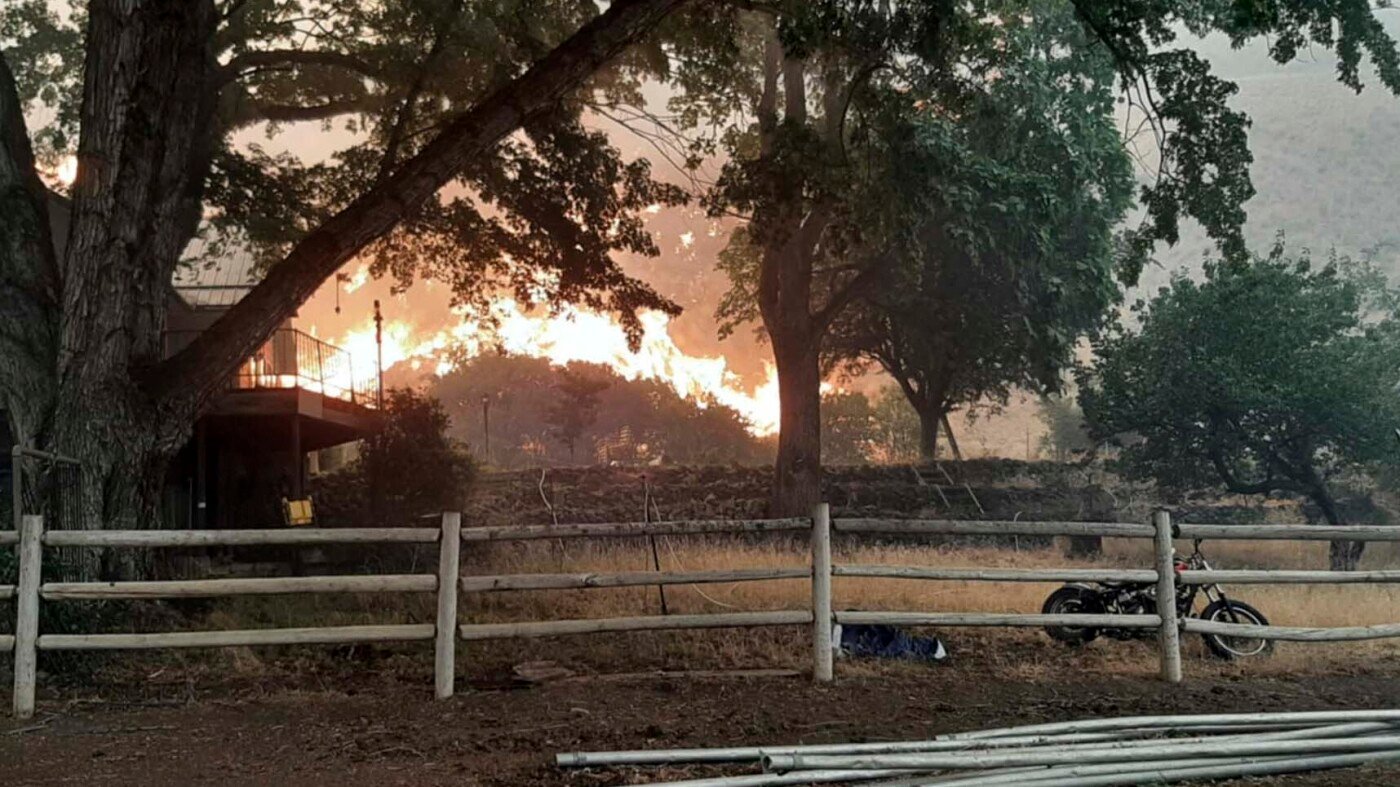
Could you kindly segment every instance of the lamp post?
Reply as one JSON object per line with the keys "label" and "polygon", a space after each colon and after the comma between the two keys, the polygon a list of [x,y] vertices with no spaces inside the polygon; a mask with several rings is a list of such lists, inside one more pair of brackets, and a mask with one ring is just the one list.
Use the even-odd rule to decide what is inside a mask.
{"label": "lamp post", "polygon": [[489,413],[490,399],[489,395],[483,394],[481,398],[484,440],[484,459],[488,465],[490,461],[489,422]]}
{"label": "lamp post", "polygon": [[374,311],[375,334],[377,357],[377,409],[383,411],[383,372],[382,349],[382,317],[379,300],[375,299],[373,303]]}

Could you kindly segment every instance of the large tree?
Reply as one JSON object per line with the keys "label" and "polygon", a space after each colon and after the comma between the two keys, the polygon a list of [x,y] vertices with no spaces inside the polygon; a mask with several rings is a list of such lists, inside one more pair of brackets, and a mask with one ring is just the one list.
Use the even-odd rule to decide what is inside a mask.
{"label": "large tree", "polygon": [[581,365],[577,368],[566,368],[556,384],[557,399],[546,412],[544,421],[549,425],[552,436],[567,447],[570,463],[575,463],[577,445],[589,429],[594,426],[598,417],[599,395],[612,384],[608,377],[586,366]]}
{"label": "large tree", "polygon": [[[1345,522],[1332,485],[1343,472],[1400,462],[1393,435],[1400,418],[1396,383],[1400,376],[1400,294],[1372,267],[1342,259],[1315,267],[1305,258],[1290,260],[1279,246],[1266,258],[1208,263],[1202,283],[1179,277],[1133,313],[1138,327],[1119,325],[1095,345],[1096,359],[1079,372],[1080,400],[1093,438],[1122,444],[1121,462],[1131,476],[1155,480],[1169,489],[1220,487],[1238,494],[1292,493],[1314,502],[1331,525]],[[1354,570],[1361,554],[1362,542],[1332,542],[1331,563],[1333,569]]]}
{"label": "large tree", "polygon": [[1114,64],[1102,47],[1093,47],[1069,10],[1048,9],[1033,21],[1007,34],[1009,55],[992,81],[959,114],[932,116],[921,122],[947,146],[927,189],[937,196],[937,212],[913,217],[916,244],[899,249],[890,270],[836,321],[828,341],[828,353],[859,371],[873,362],[893,378],[919,416],[922,457],[934,459],[940,427],[955,408],[974,405],[1004,405],[1014,390],[1056,391],[1065,366],[1071,362],[1076,339],[1099,325],[1118,297],[1118,281],[1136,275],[1136,260],[1115,255],[1114,232],[1130,206],[1134,186],[1130,161],[1112,114],[1115,98]]}
{"label": "large tree", "polygon": [[[735,320],[758,317],[772,346],[781,386],[781,431],[771,510],[776,514],[803,514],[818,500],[820,485],[819,395],[822,345],[836,317],[891,266],[894,254],[917,246],[929,216],[958,210],[938,203],[941,138],[920,132],[929,116],[954,123],[1027,55],[1052,63],[1074,46],[1104,51],[1112,61],[1123,97],[1155,144],[1134,150],[1151,170],[1139,195],[1146,219],[1121,239],[1119,266],[1131,276],[1158,242],[1175,243],[1182,216],[1195,218],[1231,257],[1243,254],[1243,204],[1251,195],[1246,118],[1227,104],[1236,87],[1212,75],[1208,65],[1188,48],[1172,46],[1182,30],[1199,35],[1220,31],[1238,42],[1265,36],[1275,58],[1284,63],[1306,45],[1334,47],[1340,56],[1340,79],[1358,89],[1361,58],[1369,54],[1386,86],[1400,89],[1400,67],[1392,41],[1365,0],[1197,3],[1124,0],[984,0],[968,3],[803,1],[739,2],[685,42],[701,54],[681,59],[677,74],[679,119],[694,129],[720,128],[698,152],[722,151],[728,162],[709,196],[710,209],[742,220],[722,264],[738,286],[724,313]],[[1024,29],[1061,16],[1068,7],[1083,34],[1030,54],[1015,44]],[[1078,120],[1091,122],[1102,109],[1088,107]]]}
{"label": "large tree", "polygon": [[[499,286],[620,310],[626,320],[637,307],[675,308],[647,287],[624,276],[610,258],[613,250],[655,252],[635,211],[681,195],[652,181],[645,162],[628,163],[579,120],[587,102],[599,94],[625,100],[660,50],[633,51],[600,79],[590,79],[660,23],[683,0],[614,0],[602,14],[591,0],[488,4],[438,0],[377,4],[325,0],[89,0],[62,17],[38,0],[21,0],[0,11],[0,190],[5,202],[0,262],[0,401],[19,443],[79,457],[86,465],[85,506],[90,526],[147,523],[165,462],[186,438],[200,408],[242,360],[344,263],[361,253],[405,280],[419,270],[449,281],[468,304]],[[162,356],[162,333],[171,278],[184,255],[241,245],[258,252],[267,273],[249,295],[178,355]],[[264,150],[249,132],[273,135],[300,120],[321,120],[327,133],[314,162]],[[53,198],[38,172],[68,152],[77,152],[77,176],[64,198]],[[46,121],[30,133],[25,112]]]}

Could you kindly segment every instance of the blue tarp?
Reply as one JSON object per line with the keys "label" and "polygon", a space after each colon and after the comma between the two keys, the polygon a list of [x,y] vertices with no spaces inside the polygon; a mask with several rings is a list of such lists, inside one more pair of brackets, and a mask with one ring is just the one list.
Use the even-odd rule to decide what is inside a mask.
{"label": "blue tarp", "polygon": [[839,647],[845,655],[858,657],[895,658],[935,662],[948,658],[948,652],[939,638],[914,636],[903,630],[887,625],[864,625],[854,624],[840,626]]}

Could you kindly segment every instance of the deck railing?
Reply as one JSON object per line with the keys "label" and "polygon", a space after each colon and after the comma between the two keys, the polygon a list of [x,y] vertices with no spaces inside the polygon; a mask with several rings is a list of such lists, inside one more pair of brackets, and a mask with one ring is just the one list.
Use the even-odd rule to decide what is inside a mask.
{"label": "deck railing", "polygon": [[[1326,628],[1259,626],[1179,618],[1175,604],[1160,605],[1158,614],[1053,615],[914,610],[833,610],[833,578],[854,576],[927,581],[1031,582],[1152,582],[1157,598],[1176,599],[1178,585],[1215,583],[1342,584],[1400,582],[1400,571],[1176,571],[1172,550],[1176,538],[1400,541],[1400,528],[1369,526],[1236,525],[1174,524],[1166,511],[1155,513],[1151,524],[1117,523],[871,519],[831,519],[824,503],[808,518],[753,520],[699,520],[462,528],[460,514],[444,513],[436,527],[390,528],[151,531],[45,531],[42,516],[24,516],[20,532],[0,530],[0,548],[18,547],[18,584],[0,586],[0,599],[16,601],[15,634],[0,636],[0,652],[14,652],[14,708],[21,718],[33,713],[37,652],[55,650],[99,650],[414,641],[434,642],[436,695],[442,699],[453,694],[457,640],[548,637],[606,632],[782,626],[810,626],[814,680],[833,679],[833,628],[838,623],[918,626],[1099,627],[1151,629],[1157,631],[1162,677],[1174,683],[1182,679],[1180,632],[1308,642],[1349,641],[1400,636],[1400,622],[1362,627]],[[41,633],[38,622],[39,603],[86,599],[146,599],[334,592],[436,593],[436,623],[153,633]],[[105,582],[43,582],[40,573],[44,548],[169,548],[233,545],[310,545],[316,544],[438,543],[440,560],[435,574]],[[541,539],[774,533],[809,532],[811,561],[804,565],[711,571],[683,571],[460,575],[461,544]],[[496,623],[461,623],[457,612],[458,593],[744,582],[809,579],[812,599],[806,609]],[[859,535],[979,535],[1094,536],[1152,539],[1155,547],[1151,569],[1046,568],[1014,569],[832,563],[832,533]]]}
{"label": "deck railing", "polygon": [[[365,407],[377,407],[379,402],[379,375],[372,363],[355,364],[349,352],[296,329],[280,328],[241,365],[230,380],[228,387],[237,390],[283,390],[300,388]],[[200,333],[196,331],[169,331],[165,337],[167,357],[187,345]]]}

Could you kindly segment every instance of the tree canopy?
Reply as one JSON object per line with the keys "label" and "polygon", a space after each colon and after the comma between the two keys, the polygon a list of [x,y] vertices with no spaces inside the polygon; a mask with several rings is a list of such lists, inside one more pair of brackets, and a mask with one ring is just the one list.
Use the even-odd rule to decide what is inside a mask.
{"label": "tree canopy", "polygon": [[451,418],[440,401],[414,389],[396,388],[388,391],[385,400],[384,427],[364,441],[357,459],[350,472],[358,476],[376,498],[378,521],[410,521],[426,513],[462,509],[476,468],[464,446],[450,436]]}
{"label": "tree canopy", "polygon": [[899,249],[877,286],[870,287],[836,322],[828,342],[829,354],[859,368],[872,360],[895,380],[921,417],[923,454],[932,457],[939,422],[954,408],[980,403],[1005,404],[1013,389],[1056,391],[1078,338],[1099,325],[1118,298],[1120,281],[1132,282],[1137,266],[1115,256],[1114,232],[1126,216],[1134,187],[1130,161],[1113,118],[1116,76],[1106,51],[1093,47],[1067,8],[1018,25],[1006,38],[1009,51],[996,79],[967,101],[961,114],[935,113],[919,119],[923,132],[940,140],[930,152],[931,174],[898,175],[921,179],[937,210],[907,219],[916,228],[914,242]]}
{"label": "tree canopy", "polygon": [[[19,442],[82,458],[93,478],[83,489],[91,525],[148,521],[167,462],[188,437],[196,415],[237,366],[343,264],[361,253],[405,283],[423,271],[451,284],[460,303],[471,305],[503,286],[528,299],[570,300],[618,312],[636,337],[636,308],[675,308],[614,265],[612,251],[655,251],[635,212],[682,199],[678,191],[652,181],[646,162],[625,160],[580,121],[585,103],[624,99],[635,90],[635,76],[655,68],[657,58],[633,47],[684,0],[616,0],[604,10],[585,0],[481,4],[442,0],[373,4],[332,0],[95,0],[72,4],[66,19],[38,0],[21,0],[0,11],[0,191],[6,200],[4,246],[0,250],[0,301],[17,319],[0,322],[0,397]],[[184,348],[167,358],[162,337],[172,274],[189,255],[218,250],[241,243],[261,255],[266,273],[250,293]],[[321,120],[321,132],[301,155],[266,151],[256,132],[275,137],[298,120]],[[54,199],[38,168],[66,153],[76,153],[76,175],[65,199]]]}
{"label": "tree canopy", "polygon": [[[691,39],[704,53],[683,60],[673,80],[680,90],[670,103],[685,127],[702,133],[696,151],[723,153],[724,167],[705,197],[711,211],[741,219],[720,265],[736,285],[720,310],[727,327],[757,317],[773,347],[784,398],[774,508],[784,514],[802,513],[815,498],[820,462],[818,357],[832,325],[861,294],[918,291],[918,279],[886,280],[900,257],[969,255],[979,267],[994,250],[1019,263],[1028,241],[1039,251],[1079,242],[1076,267],[1036,272],[1030,264],[1009,277],[1017,316],[1032,323],[1012,344],[1021,348],[1016,367],[991,376],[1001,385],[1053,380],[1078,332],[1091,328],[1113,299],[1114,277],[1131,284],[1157,243],[1175,244],[1183,217],[1199,221],[1229,259],[1243,257],[1243,205],[1251,195],[1246,117],[1228,105],[1236,86],[1211,74],[1208,64],[1178,40],[1182,34],[1225,33],[1233,42],[1268,37],[1273,58],[1285,63],[1304,45],[1336,48],[1342,81],[1360,89],[1359,64],[1368,55],[1387,88],[1400,88],[1394,44],[1365,2],[1248,4],[1148,3],[1117,1],[988,0],[972,3],[830,2],[737,3]],[[983,155],[960,192],[941,177],[953,162],[954,128],[971,136],[997,110],[1008,138],[1038,148],[1023,161],[1005,154],[1006,180]],[[976,201],[983,190],[1031,196],[1037,167],[1059,160],[1070,166],[1068,188],[1105,176],[1075,197],[1042,183],[1040,199]],[[1137,194],[1142,220],[1110,243],[1108,231],[1125,210],[1127,164],[1135,158],[1145,171]],[[1128,125],[1123,137],[1110,133],[1114,80]],[[1016,109],[1049,110],[1056,123]],[[1014,240],[1003,250],[992,245],[1004,231]],[[1087,168],[1073,170],[1088,143]],[[1070,155],[1049,146],[1079,144]],[[1043,133],[1023,139],[1039,120]],[[931,240],[940,254],[925,255]]]}
{"label": "tree canopy", "polygon": [[[452,372],[434,381],[429,389],[453,417],[454,435],[468,443],[491,467],[508,468],[616,461],[626,463],[661,461],[671,464],[739,463],[754,464],[772,459],[768,443],[749,434],[739,413],[710,401],[704,408],[676,394],[666,383],[653,380],[626,380],[606,367],[580,363],[558,368],[546,360],[490,353],[462,361]],[[555,422],[571,416],[551,417],[566,401],[560,391],[571,375],[587,382],[606,382],[596,393],[592,423],[580,424],[572,458],[566,444],[554,438]],[[490,457],[484,456],[487,423],[489,419]],[[483,420],[483,398],[490,413]]]}
{"label": "tree canopy", "polygon": [[[1369,264],[1341,258],[1317,266],[1304,254],[1291,259],[1280,244],[1267,256],[1246,260],[1223,260],[1208,264],[1202,283],[1180,277],[1131,312],[1139,326],[1119,324],[1095,345],[1096,359],[1077,373],[1081,402],[1092,437],[1121,445],[1121,463],[1132,477],[1152,479],[1167,488],[1188,489],[1218,486],[1242,494],[1292,493],[1313,500],[1332,524],[1343,520],[1330,485],[1342,472],[1400,462],[1393,429],[1400,425],[1400,294]],[[1334,566],[1354,568],[1360,548],[1334,544]]]}

